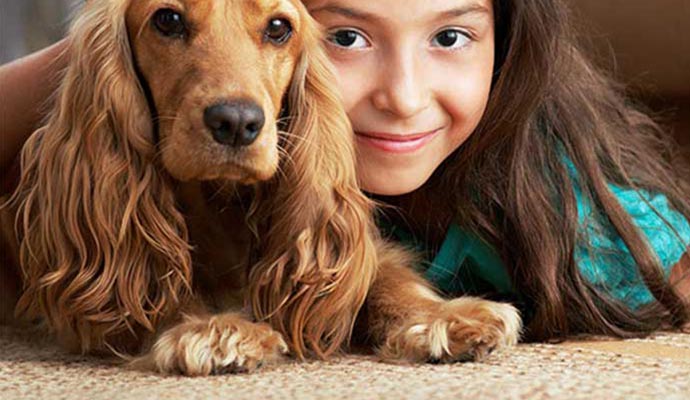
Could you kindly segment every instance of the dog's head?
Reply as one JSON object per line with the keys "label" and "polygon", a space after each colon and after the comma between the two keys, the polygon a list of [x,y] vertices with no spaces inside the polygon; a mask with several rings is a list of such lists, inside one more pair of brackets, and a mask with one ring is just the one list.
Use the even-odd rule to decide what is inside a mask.
{"label": "dog's head", "polygon": [[357,188],[351,127],[333,89],[326,55],[320,46],[318,29],[298,0],[91,0],[84,5],[69,32],[69,62],[48,121],[27,142],[22,151],[22,178],[12,201],[17,207],[21,241],[20,256],[26,289],[17,310],[45,317],[49,324],[64,335],[75,337],[83,350],[102,347],[111,336],[154,329],[160,321],[175,315],[179,307],[191,294],[192,267],[187,228],[174,191],[176,180],[229,180],[247,183],[270,178],[279,166],[281,172],[265,186],[270,196],[260,196],[263,221],[270,221],[270,229],[262,233],[259,249],[263,257],[251,271],[249,292],[256,318],[269,321],[284,334],[297,354],[328,355],[347,341],[355,316],[363,302],[376,268],[375,234],[370,220],[371,204]]}
{"label": "dog's head", "polygon": [[232,0],[220,1],[198,0],[151,0],[147,1],[131,1],[126,12],[126,26],[134,57],[133,63],[149,96],[149,102],[155,119],[162,165],[175,177],[183,180],[196,179],[201,180],[220,179],[248,182],[270,178],[278,166],[278,145],[277,122],[281,114],[284,98],[300,58],[315,36],[315,28],[297,2],[286,0]]}

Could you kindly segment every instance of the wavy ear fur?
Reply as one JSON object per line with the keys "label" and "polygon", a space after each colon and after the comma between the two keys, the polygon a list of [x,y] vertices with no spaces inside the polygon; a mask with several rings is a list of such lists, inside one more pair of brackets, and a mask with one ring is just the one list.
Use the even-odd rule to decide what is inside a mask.
{"label": "wavy ear fur", "polygon": [[165,317],[170,315],[190,292],[191,261],[184,218],[175,208],[174,195],[166,175],[156,164],[151,122],[146,101],[135,72],[126,28],[125,15],[129,0],[88,2],[74,23],[69,36],[69,62],[54,107],[46,125],[33,134],[21,153],[21,182],[10,203],[18,209],[17,226],[21,240],[20,254],[25,290],[17,306],[17,312],[44,318],[66,344],[88,351],[135,342],[133,335],[152,330]]}
{"label": "wavy ear fur", "polygon": [[270,230],[264,240],[263,259],[251,271],[250,288],[252,305],[256,316],[269,321],[285,335],[294,352],[301,358],[312,354],[323,358],[339,350],[349,340],[355,318],[364,301],[376,271],[376,231],[372,223],[372,203],[359,191],[355,171],[355,158],[351,126],[331,83],[333,79],[313,21],[305,17],[314,28],[305,35],[305,50],[295,72],[288,99],[289,127],[284,139],[284,159],[276,186],[269,189],[270,204],[258,207],[269,211]]}

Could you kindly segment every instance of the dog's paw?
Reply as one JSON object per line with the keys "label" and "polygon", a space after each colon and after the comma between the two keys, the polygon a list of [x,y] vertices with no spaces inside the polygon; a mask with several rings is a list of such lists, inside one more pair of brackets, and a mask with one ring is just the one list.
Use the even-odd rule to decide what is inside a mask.
{"label": "dog's paw", "polygon": [[495,350],[515,345],[519,339],[522,323],[519,313],[512,305],[467,297],[463,297],[441,303],[437,309],[417,314],[390,331],[384,344],[379,350],[380,356],[385,360],[441,363],[469,361],[480,361]]}
{"label": "dog's paw", "polygon": [[251,322],[237,314],[222,314],[207,317],[187,316],[184,321],[163,333],[157,340],[148,354],[132,362],[131,367],[138,369],[146,369],[164,373],[178,373],[189,376],[203,376],[213,374],[248,372],[252,371],[264,363],[279,360],[289,349],[281,335],[267,324]]}

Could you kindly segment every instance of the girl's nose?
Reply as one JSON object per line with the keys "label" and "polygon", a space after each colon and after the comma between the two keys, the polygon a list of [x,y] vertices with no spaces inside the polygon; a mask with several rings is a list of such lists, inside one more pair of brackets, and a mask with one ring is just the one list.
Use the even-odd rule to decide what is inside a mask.
{"label": "girl's nose", "polygon": [[378,109],[401,118],[410,118],[428,107],[431,99],[429,88],[426,81],[430,78],[424,76],[418,57],[412,54],[405,54],[390,58],[380,69],[378,75],[378,81],[372,99],[374,106]]}

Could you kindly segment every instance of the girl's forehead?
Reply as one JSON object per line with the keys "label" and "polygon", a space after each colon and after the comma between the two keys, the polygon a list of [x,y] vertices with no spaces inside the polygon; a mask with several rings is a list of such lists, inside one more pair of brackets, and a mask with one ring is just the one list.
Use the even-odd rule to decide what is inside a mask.
{"label": "girl's forehead", "polygon": [[438,18],[450,18],[468,15],[475,15],[493,17],[492,0],[302,0],[311,13],[333,14],[348,18],[357,19],[369,22],[380,22],[392,21],[408,23],[423,22],[427,19]]}
{"label": "girl's forehead", "polygon": [[[491,9],[492,5],[492,0],[301,0],[303,4],[310,8],[348,8],[374,10],[381,10],[383,14],[394,14],[402,10],[427,10],[432,12],[453,9]],[[395,7],[390,6],[395,5]]]}

